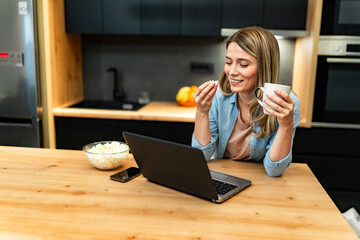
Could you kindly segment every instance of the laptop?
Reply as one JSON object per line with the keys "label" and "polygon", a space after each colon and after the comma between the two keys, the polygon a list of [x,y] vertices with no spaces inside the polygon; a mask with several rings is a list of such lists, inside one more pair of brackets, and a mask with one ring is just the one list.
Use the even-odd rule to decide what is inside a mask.
{"label": "laptop", "polygon": [[152,182],[189,194],[217,203],[221,203],[225,201],[241,191],[250,185],[251,181],[222,173],[210,170],[209,169],[203,153],[200,149],[194,148],[190,146],[137,134],[124,131],[123,136],[128,145],[143,176]]}

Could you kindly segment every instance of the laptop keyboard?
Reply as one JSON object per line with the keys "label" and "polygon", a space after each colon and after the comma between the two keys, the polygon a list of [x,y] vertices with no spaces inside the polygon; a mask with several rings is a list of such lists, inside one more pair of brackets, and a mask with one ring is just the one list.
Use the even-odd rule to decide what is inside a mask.
{"label": "laptop keyboard", "polygon": [[213,179],[216,190],[218,195],[223,195],[235,188],[237,187],[234,185],[223,182],[216,180]]}

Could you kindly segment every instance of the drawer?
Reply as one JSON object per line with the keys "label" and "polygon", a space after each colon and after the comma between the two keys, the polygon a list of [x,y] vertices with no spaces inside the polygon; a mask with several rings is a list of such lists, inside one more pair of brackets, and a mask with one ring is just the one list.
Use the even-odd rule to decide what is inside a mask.
{"label": "drawer", "polygon": [[316,155],[336,157],[360,157],[359,144],[360,129],[345,129],[323,128],[312,128],[308,129],[302,128],[298,128],[295,135],[293,149],[293,154],[310,155]]}

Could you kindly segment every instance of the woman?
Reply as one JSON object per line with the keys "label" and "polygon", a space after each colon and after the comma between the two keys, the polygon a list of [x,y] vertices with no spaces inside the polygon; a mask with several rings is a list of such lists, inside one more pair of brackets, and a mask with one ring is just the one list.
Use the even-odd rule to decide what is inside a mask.
{"label": "woman", "polygon": [[277,90],[274,95],[267,96],[271,101],[265,101],[272,109],[264,105],[264,109],[272,115],[266,115],[254,96],[254,90],[258,87],[263,87],[265,82],[274,83],[278,82],[280,62],[279,49],[277,41],[271,32],[259,27],[248,27],[240,30],[230,37],[226,45],[226,61],[218,83],[211,81],[204,83],[199,87],[194,96],[197,107],[194,132],[192,140],[192,146],[201,149],[207,159],[214,158],[220,159],[225,158],[236,160],[250,160],[263,161],[267,174],[273,177],[281,175],[290,164],[292,159],[292,145],[296,128],[300,121],[300,103],[294,93],[287,94],[283,91]]}

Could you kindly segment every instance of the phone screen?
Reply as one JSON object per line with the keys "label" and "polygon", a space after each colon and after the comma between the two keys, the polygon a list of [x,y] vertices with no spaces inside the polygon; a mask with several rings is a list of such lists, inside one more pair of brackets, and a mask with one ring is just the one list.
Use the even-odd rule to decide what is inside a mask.
{"label": "phone screen", "polygon": [[131,167],[127,169],[117,173],[110,176],[110,179],[116,181],[123,182],[123,183],[128,181],[140,175],[141,173],[139,169],[140,168],[133,167]]}

